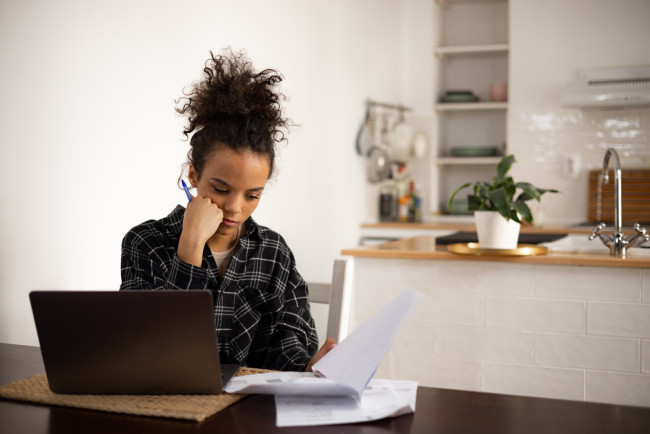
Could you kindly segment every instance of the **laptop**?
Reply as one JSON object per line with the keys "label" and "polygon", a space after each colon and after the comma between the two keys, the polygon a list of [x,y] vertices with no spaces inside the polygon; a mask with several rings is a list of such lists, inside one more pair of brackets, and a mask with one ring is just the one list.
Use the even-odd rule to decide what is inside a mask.
{"label": "laptop", "polygon": [[30,291],[30,299],[44,364],[50,388],[54,393],[81,394],[218,394],[234,374],[239,366],[220,364],[212,296],[209,291],[143,291]]}

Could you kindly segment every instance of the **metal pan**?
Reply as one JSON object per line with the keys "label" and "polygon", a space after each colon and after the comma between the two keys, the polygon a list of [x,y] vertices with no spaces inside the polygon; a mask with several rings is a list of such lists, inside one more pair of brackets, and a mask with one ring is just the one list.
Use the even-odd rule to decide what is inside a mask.
{"label": "metal pan", "polygon": [[391,157],[389,151],[382,145],[376,145],[371,147],[368,153],[367,162],[367,180],[372,183],[378,183],[388,178],[391,170]]}

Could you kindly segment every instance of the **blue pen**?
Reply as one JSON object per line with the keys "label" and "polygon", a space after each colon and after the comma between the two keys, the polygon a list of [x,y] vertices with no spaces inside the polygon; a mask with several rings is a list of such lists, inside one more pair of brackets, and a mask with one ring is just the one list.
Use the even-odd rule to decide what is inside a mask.
{"label": "blue pen", "polygon": [[188,200],[188,202],[191,202],[192,200],[192,195],[191,195],[186,183],[185,182],[184,180],[181,180],[182,184],[183,187],[187,196]]}

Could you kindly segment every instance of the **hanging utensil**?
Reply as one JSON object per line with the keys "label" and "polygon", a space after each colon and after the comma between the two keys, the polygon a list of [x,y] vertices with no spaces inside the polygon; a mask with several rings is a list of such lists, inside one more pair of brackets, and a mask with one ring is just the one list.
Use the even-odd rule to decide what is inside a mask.
{"label": "hanging utensil", "polygon": [[367,180],[372,183],[378,183],[387,179],[391,171],[391,159],[390,154],[387,148],[381,144],[372,147],[368,153],[367,162]]}
{"label": "hanging utensil", "polygon": [[392,133],[393,140],[392,147],[394,160],[404,163],[409,159],[412,153],[412,142],[413,132],[411,127],[405,120],[403,110],[400,110],[399,119],[393,129],[393,135]]}
{"label": "hanging utensil", "polygon": [[368,104],[366,107],[366,111],[364,120],[358,131],[356,139],[356,150],[359,155],[363,156],[367,156],[369,151],[373,144],[372,133],[372,128],[373,118],[370,107]]}
{"label": "hanging utensil", "polygon": [[412,144],[413,151],[415,158],[421,158],[425,156],[428,149],[428,140],[426,134],[421,131],[415,134],[413,139]]}

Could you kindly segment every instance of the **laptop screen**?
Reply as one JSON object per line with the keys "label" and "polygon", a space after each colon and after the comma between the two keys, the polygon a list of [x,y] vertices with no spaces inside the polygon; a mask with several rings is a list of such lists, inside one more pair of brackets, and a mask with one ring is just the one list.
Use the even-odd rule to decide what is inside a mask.
{"label": "laptop screen", "polygon": [[52,392],[82,394],[218,394],[223,389],[211,292],[205,291],[145,291],[34,291],[29,294],[48,380]]}

